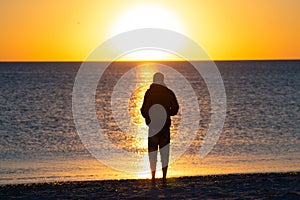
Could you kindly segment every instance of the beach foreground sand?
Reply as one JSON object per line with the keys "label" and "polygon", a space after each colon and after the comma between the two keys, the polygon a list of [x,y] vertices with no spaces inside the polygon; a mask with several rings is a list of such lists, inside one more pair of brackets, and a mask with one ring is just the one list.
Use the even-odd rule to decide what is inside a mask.
{"label": "beach foreground sand", "polygon": [[156,186],[151,186],[151,181],[146,179],[136,180],[118,180],[96,181],[72,182],[37,183],[31,184],[5,185],[0,186],[0,199],[16,198],[35,199],[76,199],[80,198],[99,199],[300,199],[300,172],[292,172],[288,173],[273,173],[251,174],[212,175],[208,176],[183,177],[177,178],[169,178],[166,186],[162,185],[161,180],[157,180]]}

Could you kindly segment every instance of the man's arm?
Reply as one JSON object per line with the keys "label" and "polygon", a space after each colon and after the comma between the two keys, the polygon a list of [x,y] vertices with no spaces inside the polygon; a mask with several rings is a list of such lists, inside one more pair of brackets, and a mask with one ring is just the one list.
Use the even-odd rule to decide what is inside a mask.
{"label": "man's arm", "polygon": [[170,112],[170,116],[172,116],[176,115],[179,109],[179,105],[176,97],[174,93],[172,91],[171,105]]}
{"label": "man's arm", "polygon": [[150,122],[149,111],[151,103],[148,96],[149,96],[148,92],[148,90],[145,94],[142,107],[141,108],[141,113],[142,115],[145,119],[147,126]]}

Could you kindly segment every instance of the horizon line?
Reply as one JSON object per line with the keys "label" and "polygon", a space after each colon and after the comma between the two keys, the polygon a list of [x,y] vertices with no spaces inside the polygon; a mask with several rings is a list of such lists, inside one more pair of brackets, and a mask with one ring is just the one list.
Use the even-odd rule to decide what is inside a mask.
{"label": "horizon line", "polygon": [[103,60],[88,61],[78,60],[24,60],[26,61],[20,60],[10,60],[12,61],[6,60],[8,61],[4,60],[5,61],[0,60],[0,63],[19,63],[21,62],[26,63],[26,62],[30,63],[39,62],[44,63],[42,62],[48,63],[52,63],[59,62],[63,63],[67,62],[69,63],[92,62],[206,62],[210,61],[215,62],[232,62],[241,61],[245,62],[250,61],[300,61],[300,58],[296,59],[225,59],[205,60],[117,60],[119,61]]}

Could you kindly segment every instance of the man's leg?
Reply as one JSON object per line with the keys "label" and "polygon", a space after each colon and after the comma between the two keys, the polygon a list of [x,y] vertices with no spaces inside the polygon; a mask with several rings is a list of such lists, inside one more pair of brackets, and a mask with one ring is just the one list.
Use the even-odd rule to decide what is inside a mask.
{"label": "man's leg", "polygon": [[153,152],[149,152],[149,158],[151,172],[152,178],[153,181],[155,178],[156,169],[157,157],[157,151],[151,151]]}
{"label": "man's leg", "polygon": [[158,138],[154,136],[148,138],[148,151],[150,166],[152,179],[152,183],[155,183],[155,179],[156,167],[157,159],[158,143]]}
{"label": "man's leg", "polygon": [[163,184],[166,184],[166,178],[168,166],[162,168],[163,174],[163,179],[162,177]]}
{"label": "man's leg", "polygon": [[170,130],[171,129],[167,128],[163,130],[163,134],[161,135],[160,144],[160,152],[162,165],[163,177],[163,183],[164,185],[166,183],[166,179],[168,167],[169,160],[170,142]]}
{"label": "man's leg", "polygon": [[169,159],[169,153],[170,145],[168,144],[166,145],[162,148],[160,150],[161,160],[162,164],[163,180],[162,178],[164,184],[166,181],[168,167]]}

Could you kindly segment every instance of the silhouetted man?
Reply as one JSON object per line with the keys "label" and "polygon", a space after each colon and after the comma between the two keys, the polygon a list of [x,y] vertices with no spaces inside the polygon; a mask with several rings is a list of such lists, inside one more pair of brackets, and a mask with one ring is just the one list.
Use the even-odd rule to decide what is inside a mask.
{"label": "silhouetted man", "polygon": [[170,131],[171,121],[170,116],[173,116],[177,114],[179,107],[176,97],[173,91],[167,88],[164,82],[164,74],[157,72],[153,77],[153,82],[150,87],[146,92],[144,97],[144,101],[141,110],[142,115],[145,119],[146,123],[149,127],[148,138],[148,149],[150,165],[152,177],[152,183],[155,184],[155,175],[156,169],[157,155],[158,147],[160,152],[162,165],[163,177],[163,184],[167,183],[166,182],[167,169],[168,169],[170,142]]}

